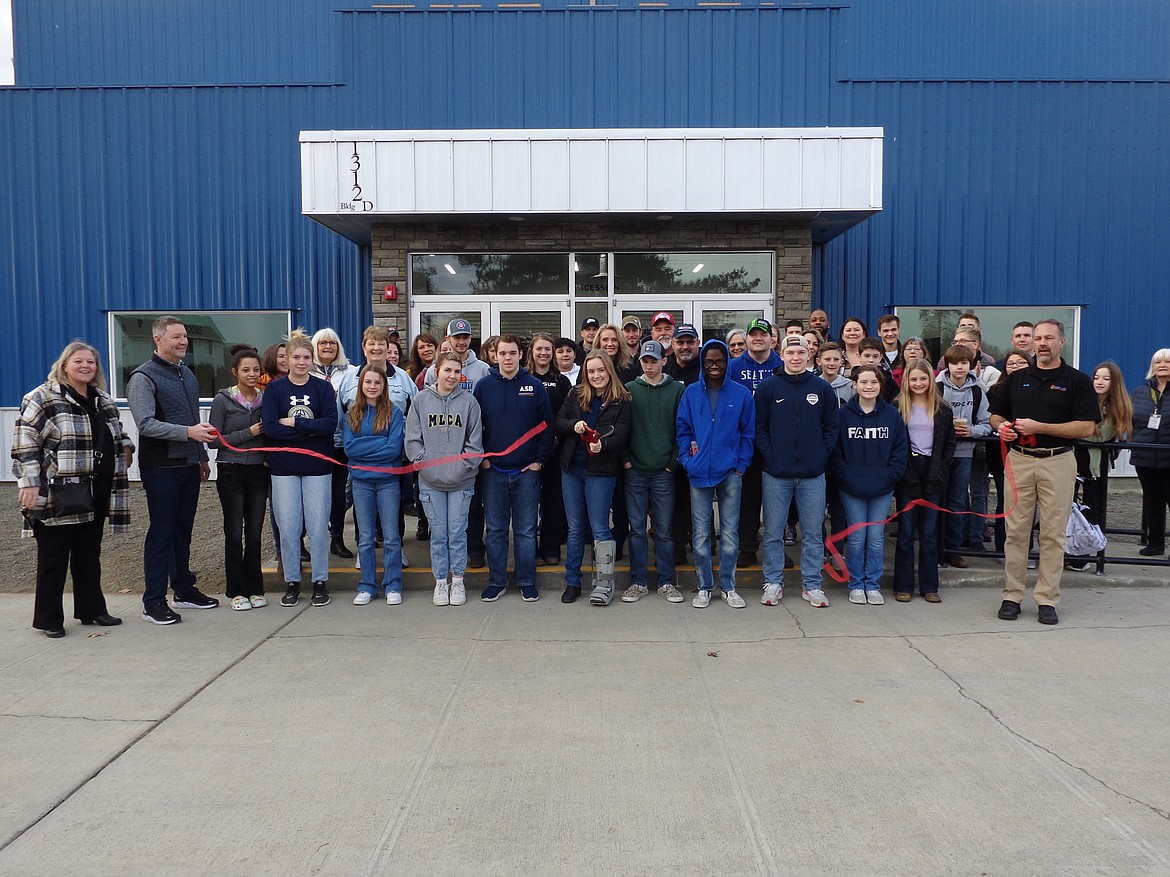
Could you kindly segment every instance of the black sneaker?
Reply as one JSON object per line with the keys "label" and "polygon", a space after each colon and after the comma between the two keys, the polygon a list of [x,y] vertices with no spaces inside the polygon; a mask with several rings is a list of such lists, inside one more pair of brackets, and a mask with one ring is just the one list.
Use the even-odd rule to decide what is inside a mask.
{"label": "black sneaker", "polygon": [[467,568],[472,569],[481,569],[486,566],[484,554],[470,554],[468,559]]}
{"label": "black sneaker", "polygon": [[286,607],[294,607],[299,604],[300,596],[300,589],[299,584],[288,583],[284,594],[281,599],[281,604]]}
{"label": "black sneaker", "polygon": [[182,621],[181,615],[177,614],[165,601],[144,607],[142,615],[142,620],[160,625],[167,625],[179,623]]}
{"label": "black sneaker", "polygon": [[313,582],[313,594],[311,600],[311,605],[318,607],[326,606],[331,602],[326,583],[322,582]]}
{"label": "black sneaker", "polygon": [[176,595],[174,605],[181,608],[204,609],[212,609],[219,606],[219,600],[205,595],[196,588],[192,588],[189,592],[181,597]]}

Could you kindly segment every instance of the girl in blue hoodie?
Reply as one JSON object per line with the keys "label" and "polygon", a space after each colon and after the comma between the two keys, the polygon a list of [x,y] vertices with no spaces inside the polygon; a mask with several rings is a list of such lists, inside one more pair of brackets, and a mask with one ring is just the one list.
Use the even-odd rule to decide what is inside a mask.
{"label": "girl in blue hoodie", "polygon": [[[830,468],[837,477],[842,501],[849,526],[867,522],[885,522],[894,489],[907,468],[908,444],[906,426],[897,409],[881,399],[883,380],[879,366],[861,365],[853,371],[857,395],[840,410],[840,426],[837,445],[830,461]],[[879,581],[883,571],[883,523],[874,523],[850,533],[847,539],[846,562],[849,574],[849,600],[853,603],[883,604]]]}
{"label": "girl in blue hoodie", "polygon": [[367,605],[380,590],[374,581],[376,570],[376,521],[382,522],[384,574],[382,584],[388,604],[394,605],[402,603],[402,547],[397,526],[400,498],[400,475],[354,468],[364,466],[389,468],[400,466],[403,459],[404,418],[401,411],[390,402],[386,372],[376,365],[365,365],[358,375],[358,393],[343,422],[343,447],[350,464],[353,501],[359,538],[358,546],[361,576],[354,605]]}

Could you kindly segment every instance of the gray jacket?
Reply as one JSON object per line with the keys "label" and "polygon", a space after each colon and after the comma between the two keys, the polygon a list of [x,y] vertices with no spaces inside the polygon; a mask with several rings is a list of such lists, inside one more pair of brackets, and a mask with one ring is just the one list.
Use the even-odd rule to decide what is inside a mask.
{"label": "gray jacket", "polygon": [[[416,396],[407,414],[405,448],[408,459],[413,463],[466,454],[482,454],[482,442],[480,406],[471,393],[458,387],[444,398],[431,385]],[[435,466],[425,466],[418,470],[418,477],[424,486],[444,492],[473,488],[481,457],[469,459],[455,460]]]}
{"label": "gray jacket", "polygon": [[[259,447],[264,445],[264,435],[253,436],[250,430],[251,426],[261,421],[261,409],[259,403],[262,396],[258,397],[256,407],[250,410],[241,405],[231,394],[232,388],[225,388],[216,395],[212,402],[209,421],[230,445],[237,448]],[[233,463],[249,465],[264,464],[266,454],[262,452],[240,452],[227,449],[217,438],[210,446],[217,449],[217,463]]]}
{"label": "gray jacket", "polygon": [[[941,391],[943,399],[951,406],[955,418],[966,418],[972,436],[986,436],[991,434],[989,407],[986,393],[973,374],[969,374],[966,383],[961,387],[956,387],[945,370],[938,376],[938,386]],[[959,438],[956,444],[954,459],[971,458],[975,450],[976,442]],[[975,396],[979,396],[976,408]]]}

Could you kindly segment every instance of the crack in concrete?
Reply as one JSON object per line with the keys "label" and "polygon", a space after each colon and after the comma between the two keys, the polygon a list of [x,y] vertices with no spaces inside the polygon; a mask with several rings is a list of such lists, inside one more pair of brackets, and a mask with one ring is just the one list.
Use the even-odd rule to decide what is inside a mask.
{"label": "crack in concrete", "polygon": [[1146,808],[1162,819],[1170,821],[1170,811],[1164,810],[1152,804],[1127,794],[1114,787],[1085,768],[1070,761],[1051,749],[1017,731],[992,709],[969,692],[964,685],[907,637],[901,636],[908,647],[919,655],[939,673],[955,686],[961,697],[969,701],[982,710],[1007,732],[1023,744],[1045,753],[1070,769],[1078,773],[1112,793],[1130,802]]}
{"label": "crack in concrete", "polygon": [[787,611],[794,621],[796,627],[800,633],[802,639],[806,639],[810,638],[808,633],[806,631],[800,618],[789,606],[789,605],[781,601],[781,606]]}
{"label": "crack in concrete", "polygon": [[149,724],[158,723],[159,719],[110,718],[97,718],[81,715],[34,714],[0,713],[0,718],[38,718],[49,719],[80,720],[99,723],[103,722]]}

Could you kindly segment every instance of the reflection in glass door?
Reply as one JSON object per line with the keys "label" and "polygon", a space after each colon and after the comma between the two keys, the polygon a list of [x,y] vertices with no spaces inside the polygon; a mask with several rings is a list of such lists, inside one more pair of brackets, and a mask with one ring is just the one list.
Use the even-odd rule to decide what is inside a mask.
{"label": "reflection in glass door", "polygon": [[762,303],[757,307],[745,306],[742,300],[726,303],[708,299],[693,302],[696,326],[700,333],[703,342],[714,339],[725,340],[727,333],[734,328],[744,330],[752,320],[764,318],[766,309],[771,310],[770,304]]}
{"label": "reflection in glass door", "polygon": [[564,299],[549,300],[545,299],[529,300],[519,303],[505,302],[493,302],[491,306],[491,320],[492,334],[503,334],[510,333],[518,335],[526,348],[535,332],[545,332],[551,334],[554,338],[566,333],[568,310],[564,305]]}

